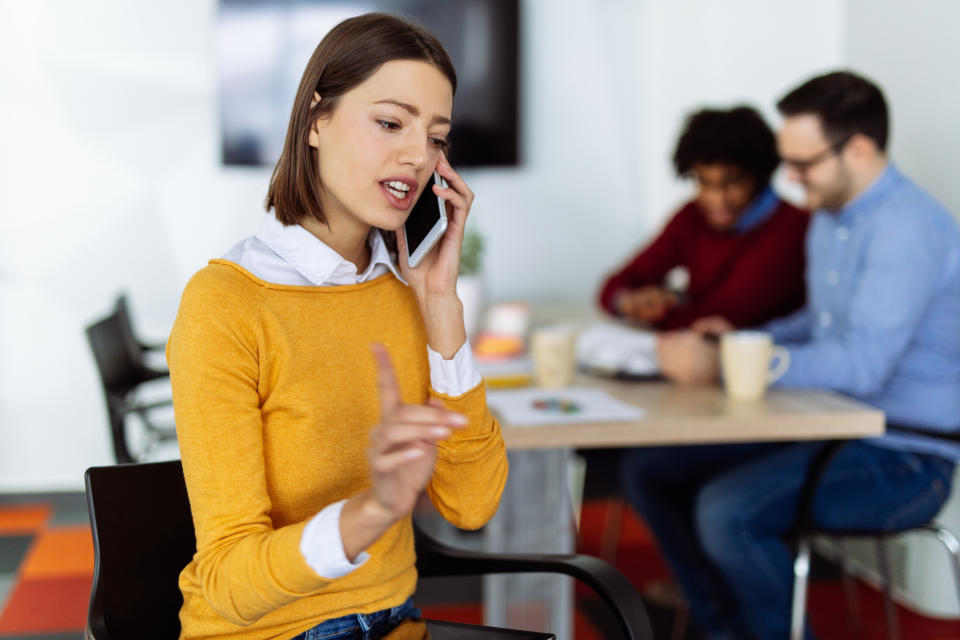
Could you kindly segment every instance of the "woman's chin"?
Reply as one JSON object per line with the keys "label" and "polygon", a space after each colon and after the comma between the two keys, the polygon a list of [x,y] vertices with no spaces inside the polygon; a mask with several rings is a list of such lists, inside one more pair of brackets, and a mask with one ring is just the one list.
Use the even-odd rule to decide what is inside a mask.
{"label": "woman's chin", "polygon": [[388,231],[394,231],[400,228],[404,223],[409,215],[409,210],[405,211],[397,210],[391,207],[385,207],[377,210],[371,215],[363,216],[363,221],[373,227],[379,228]]}
{"label": "woman's chin", "polygon": [[710,227],[716,231],[721,232],[731,231],[735,226],[737,222],[738,216],[723,213],[721,214],[708,214],[706,217],[707,222]]}
{"label": "woman's chin", "polygon": [[387,219],[383,219],[380,224],[375,224],[373,225],[385,231],[397,231],[402,227],[407,217],[406,211],[400,218],[393,216]]}

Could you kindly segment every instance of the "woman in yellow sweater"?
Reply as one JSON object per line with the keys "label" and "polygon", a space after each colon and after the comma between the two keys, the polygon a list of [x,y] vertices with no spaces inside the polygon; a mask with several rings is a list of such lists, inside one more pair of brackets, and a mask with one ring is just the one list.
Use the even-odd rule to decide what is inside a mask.
{"label": "woman in yellow sweater", "polygon": [[[441,515],[460,528],[479,528],[495,513],[508,471],[499,426],[488,411],[484,387],[471,356],[455,288],[463,230],[474,195],[444,157],[457,75],[439,41],[423,29],[386,14],[368,14],[339,24],[320,43],[307,66],[297,93],[282,154],[271,179],[263,228],[197,273],[188,284],[167,346],[178,434],[197,538],[197,553],[182,573],[181,638],[253,639],[280,638],[332,638],[385,630],[416,611],[409,600],[417,582],[410,510],[424,488]],[[385,241],[403,224],[417,196],[444,198],[450,224],[440,243],[414,270],[408,266],[400,233],[398,268]],[[450,186],[421,194],[435,167]]]}

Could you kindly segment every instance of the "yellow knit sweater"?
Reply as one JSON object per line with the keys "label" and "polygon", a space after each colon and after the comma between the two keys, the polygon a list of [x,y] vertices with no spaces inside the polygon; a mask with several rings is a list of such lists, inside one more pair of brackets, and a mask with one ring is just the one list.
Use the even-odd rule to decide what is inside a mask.
{"label": "yellow knit sweater", "polygon": [[477,529],[495,513],[508,471],[499,426],[488,411],[483,384],[455,399],[430,390],[425,331],[412,292],[391,274],[357,285],[318,287],[276,285],[262,281],[233,263],[215,259],[188,282],[167,348],[178,436],[197,539],[197,553],[179,577],[185,603],[181,610],[182,638],[250,639],[290,638],[323,621],[351,613],[367,613],[399,605],[413,593],[417,577],[410,518],[398,522],[368,549],[370,560],[347,576],[331,580],[318,576],[306,563],[298,547],[305,524],[324,506],[351,496],[371,486],[365,453],[369,432],[379,419],[375,364],[369,349],[372,342],[384,343],[391,355],[405,403],[425,403],[431,394],[469,418],[471,425],[439,445],[436,467],[427,489],[434,505],[453,525]]}

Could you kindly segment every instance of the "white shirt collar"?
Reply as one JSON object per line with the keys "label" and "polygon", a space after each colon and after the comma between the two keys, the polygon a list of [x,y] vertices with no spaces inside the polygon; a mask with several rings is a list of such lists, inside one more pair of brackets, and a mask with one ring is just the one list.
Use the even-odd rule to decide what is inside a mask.
{"label": "white shirt collar", "polygon": [[300,225],[283,226],[272,213],[267,213],[256,237],[265,244],[292,268],[314,285],[323,286],[361,283],[390,271],[402,282],[406,283],[393,262],[379,229],[372,229],[367,239],[371,250],[370,264],[362,274],[357,273],[356,265],[343,257]]}

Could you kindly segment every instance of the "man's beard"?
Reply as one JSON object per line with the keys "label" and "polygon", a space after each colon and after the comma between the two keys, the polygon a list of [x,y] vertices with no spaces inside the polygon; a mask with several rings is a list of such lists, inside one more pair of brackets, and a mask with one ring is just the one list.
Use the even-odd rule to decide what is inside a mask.
{"label": "man's beard", "polygon": [[821,202],[820,207],[831,211],[838,211],[844,207],[854,197],[853,188],[854,181],[848,169],[841,159],[838,166],[835,178],[828,187],[825,186],[821,191]]}

